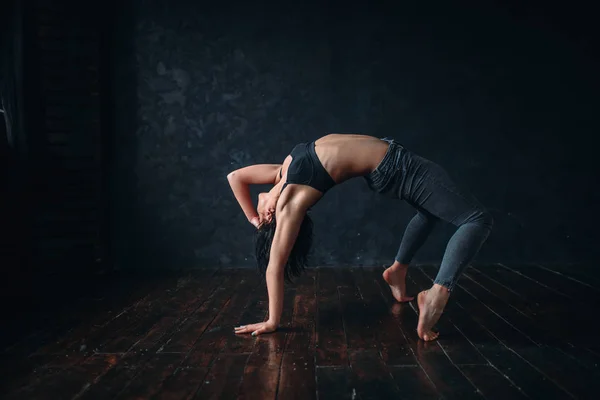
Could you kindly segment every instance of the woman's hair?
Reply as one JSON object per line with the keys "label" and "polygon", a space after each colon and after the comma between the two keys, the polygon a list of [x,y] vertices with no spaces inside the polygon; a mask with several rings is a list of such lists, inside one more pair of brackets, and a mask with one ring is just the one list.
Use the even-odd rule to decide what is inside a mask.
{"label": "woman's hair", "polygon": [[[292,278],[300,276],[306,267],[308,257],[312,243],[313,222],[309,215],[306,213],[301,226],[298,235],[285,266],[284,271],[285,280],[292,283]],[[269,262],[270,252],[271,247],[276,228],[276,221],[274,216],[272,222],[263,224],[256,232],[255,241],[255,253],[259,273],[264,276]]]}

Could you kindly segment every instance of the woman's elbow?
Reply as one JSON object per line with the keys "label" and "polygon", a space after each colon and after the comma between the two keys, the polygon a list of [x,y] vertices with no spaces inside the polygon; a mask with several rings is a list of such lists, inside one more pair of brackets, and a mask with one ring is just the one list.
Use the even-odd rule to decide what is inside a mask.
{"label": "woman's elbow", "polygon": [[236,171],[231,171],[233,172],[228,173],[226,177],[228,181],[230,181],[235,178]]}

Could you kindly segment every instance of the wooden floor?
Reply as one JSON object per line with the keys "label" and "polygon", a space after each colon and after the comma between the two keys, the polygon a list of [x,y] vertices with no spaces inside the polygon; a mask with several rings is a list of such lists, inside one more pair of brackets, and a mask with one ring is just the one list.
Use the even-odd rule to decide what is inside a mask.
{"label": "wooden floor", "polygon": [[[494,266],[469,267],[451,298],[451,302],[437,327],[442,334],[437,342],[423,343],[416,335],[417,315],[415,304],[397,305],[381,278],[382,268],[314,268],[294,285],[287,285],[281,331],[257,338],[233,335],[234,325],[259,321],[266,316],[267,301],[264,283],[253,270],[228,269],[200,271],[148,281],[132,280],[106,293],[84,296],[36,331],[12,344],[0,356],[0,399],[236,399],[422,399],[453,398],[522,399],[596,398],[600,384],[600,347],[595,323],[600,303],[599,281],[580,268],[551,269],[540,266]],[[410,268],[408,285],[411,293],[430,286],[437,269],[433,267]]]}

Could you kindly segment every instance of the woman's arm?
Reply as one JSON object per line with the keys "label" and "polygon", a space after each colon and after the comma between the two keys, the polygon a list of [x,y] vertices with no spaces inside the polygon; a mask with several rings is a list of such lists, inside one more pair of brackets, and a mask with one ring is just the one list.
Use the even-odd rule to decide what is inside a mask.
{"label": "woman's arm", "polygon": [[275,331],[280,323],[282,313],[284,289],[284,268],[295,242],[306,211],[304,207],[296,207],[289,203],[284,207],[277,210],[277,224],[270,252],[269,263],[266,272],[266,282],[268,291],[269,303],[269,316],[268,321],[250,325],[235,328],[235,333],[252,333],[253,336]]}
{"label": "woman's arm", "polygon": [[284,282],[284,268],[295,242],[303,220],[305,215],[305,210],[297,208],[289,204],[277,211],[277,225],[273,239],[270,252],[269,263],[266,272],[266,278],[269,300],[269,322],[278,327],[281,318],[283,302]]}
{"label": "woman's arm", "polygon": [[[236,170],[228,174],[227,178],[234,195],[247,219],[256,226],[258,225],[258,214],[250,195],[249,184],[275,184],[281,165],[277,164],[260,164],[246,167]],[[252,222],[255,218],[256,223]]]}

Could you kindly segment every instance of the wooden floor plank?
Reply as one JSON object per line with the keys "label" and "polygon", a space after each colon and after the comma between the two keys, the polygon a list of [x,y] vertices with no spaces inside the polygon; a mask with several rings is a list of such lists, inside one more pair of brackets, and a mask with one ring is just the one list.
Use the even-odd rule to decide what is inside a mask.
{"label": "wooden floor plank", "polygon": [[319,366],[347,366],[348,364],[346,339],[345,336],[340,303],[334,271],[332,268],[319,268],[317,281],[318,283],[318,303],[317,340],[317,349],[316,364]]}
{"label": "wooden floor plank", "polygon": [[218,356],[211,367],[209,372],[204,379],[201,387],[194,397],[196,399],[208,400],[209,399],[231,399],[236,398],[238,393],[242,375],[249,356],[249,354],[223,354]]}
{"label": "wooden floor plank", "polygon": [[199,337],[203,334],[207,327],[228,302],[233,294],[232,289],[235,290],[234,277],[230,275],[223,280],[219,280],[216,286],[205,284],[204,289],[197,292],[197,297],[188,303],[185,301],[183,309],[189,310],[193,310],[182,324],[178,326],[177,330],[161,348],[159,352],[168,353],[187,353]]}
{"label": "wooden floor plank", "polygon": [[211,306],[219,308],[218,302],[222,295],[221,293],[234,286],[235,284],[233,280],[237,274],[232,274],[227,271],[216,271],[211,275],[199,273],[193,274],[193,281],[189,290],[182,291],[180,296],[176,301],[167,303],[161,318],[136,345],[136,347],[147,348],[151,348],[162,338],[168,334],[169,339],[169,343],[173,340],[175,332],[181,331],[182,324],[187,324],[199,315],[210,314],[209,310]]}
{"label": "wooden floor plank", "polygon": [[543,371],[554,380],[564,387],[577,398],[590,398],[590,395],[597,394],[600,389],[599,376],[595,373],[586,369],[564,354],[550,347],[543,347],[541,350],[533,348],[525,348],[519,349],[519,354],[536,365],[543,366]]}
{"label": "wooden floor plank", "polygon": [[356,400],[356,389],[352,387],[351,376],[351,371],[349,366],[339,366],[331,367],[328,366],[324,367],[318,367],[316,371],[316,380],[318,395],[318,399],[329,399],[352,400]]}
{"label": "wooden floor plank", "polygon": [[263,399],[267,400],[276,398],[283,351],[286,337],[282,331],[268,335],[261,335],[256,340],[255,348],[249,357],[243,372],[242,382],[239,390],[238,399]]}
{"label": "wooden floor plank", "polygon": [[304,353],[308,351],[314,353],[316,344],[316,328],[317,306],[317,270],[311,270],[298,280],[295,298],[293,308],[293,317],[291,329],[289,331],[289,337],[286,352],[299,352]]}
{"label": "wooden floor plank", "polygon": [[440,397],[435,387],[427,375],[420,366],[414,366],[406,365],[404,366],[392,366],[388,367],[399,390],[398,396],[394,398],[410,400],[414,399],[427,400],[439,399]]}
{"label": "wooden floor plank", "polygon": [[310,270],[296,282],[296,294],[294,302],[292,326],[287,333],[287,343],[282,361],[277,395],[277,399],[289,399],[308,400],[316,398],[315,367],[314,359],[315,345],[315,318],[317,309],[316,302],[316,270]]}
{"label": "wooden floor plank", "polygon": [[351,380],[353,388],[358,398],[366,400],[371,399],[375,400],[382,399],[394,399],[399,397],[399,390],[390,372],[384,363],[377,349],[351,349],[350,354]]}
{"label": "wooden floor plank", "polygon": [[164,381],[159,390],[152,398],[154,400],[171,400],[175,399],[180,400],[189,400],[194,397],[199,387],[204,383],[209,371],[208,367],[200,367],[196,368],[180,366]]}
{"label": "wooden floor plank", "polygon": [[141,367],[135,365],[130,365],[121,361],[117,365],[110,369],[89,387],[81,393],[78,399],[85,400],[94,400],[113,399],[125,388],[140,371]]}
{"label": "wooden floor plank", "polygon": [[590,307],[595,308],[600,305],[597,295],[578,296],[567,293],[578,289],[570,287],[565,280],[564,284],[547,282],[543,282],[532,273],[524,273],[525,271],[537,269],[533,267],[524,268],[516,267],[509,268],[501,265],[494,268],[485,268],[485,274],[508,285],[518,285],[519,290],[527,290],[527,296],[532,302],[531,306],[535,309],[538,319],[545,319],[547,324],[571,345],[589,343],[595,346],[595,335],[589,330],[579,328],[588,324],[589,318],[587,311]]}
{"label": "wooden floor plank", "polygon": [[356,288],[356,282],[355,282],[351,272],[352,268],[345,268],[333,268],[332,271],[334,276],[335,282],[337,288],[345,288],[352,289]]}
{"label": "wooden floor plank", "polygon": [[480,268],[471,268],[471,274],[491,288],[495,293],[499,293],[533,318],[540,328],[544,330],[547,335],[553,335],[554,341],[546,339],[545,343],[559,348],[579,363],[590,369],[597,371],[600,364],[600,356],[588,347],[597,346],[594,334],[589,330],[581,329],[589,320],[586,307],[546,286],[516,271],[499,266],[488,266]]}
{"label": "wooden floor plank", "polygon": [[138,367],[139,371],[135,376],[118,394],[114,399],[148,399],[154,396],[160,389],[164,381],[182,362],[184,355],[179,353],[157,353],[141,366]]}
{"label": "wooden floor plank", "polygon": [[565,279],[564,275],[558,274],[546,269],[535,266],[506,266],[504,267],[524,275],[546,286],[554,289],[564,294],[570,298],[577,301],[584,298],[586,303],[592,302],[597,305],[600,301],[600,289],[581,281],[574,279]]}
{"label": "wooden floor plank", "polygon": [[[483,268],[469,268],[466,274],[496,293],[501,293],[506,299],[523,312],[541,322],[548,317],[552,318],[557,315],[564,318],[571,318],[570,322],[575,322],[572,311],[576,311],[572,301],[567,296],[558,293],[515,271],[499,266],[487,266]],[[559,331],[564,328],[569,328],[569,324],[559,325],[553,327],[563,339],[568,331]],[[551,320],[548,327],[554,325],[556,321]]]}
{"label": "wooden floor plank", "polygon": [[370,325],[375,335],[375,342],[381,354],[384,361],[387,365],[402,366],[410,365],[417,366],[417,361],[406,338],[393,317],[389,306],[381,295],[381,290],[375,279],[375,275],[383,271],[378,269],[369,270],[353,268],[354,279],[361,294],[367,306],[366,311],[371,319]]}
{"label": "wooden floor plank", "polygon": [[348,349],[372,349],[376,347],[375,333],[372,327],[374,323],[367,304],[362,298],[361,294],[357,287],[352,284],[352,286],[344,286],[338,287],[338,291],[342,310],[342,316],[347,345]]}
{"label": "wooden floor plank", "polygon": [[74,335],[70,337],[71,341],[67,344],[63,345],[63,349],[75,349],[82,345],[81,340],[88,351],[110,353],[124,353],[159,319],[165,304],[177,301],[185,290],[190,288],[192,281],[189,274],[177,279],[166,279],[166,285],[158,286],[150,295],[140,300],[132,307],[125,310],[104,324],[95,325],[81,337]]}
{"label": "wooden floor plank", "polygon": [[128,310],[97,329],[92,329],[84,338],[83,344],[73,341],[67,345],[67,349],[76,348],[83,345],[87,350],[92,352],[113,353],[124,353],[155,323],[160,319],[162,308],[167,301],[175,301],[180,293],[191,282],[188,276],[173,283],[171,287],[164,288],[153,296],[149,296],[144,299]]}
{"label": "wooden floor plank", "polygon": [[461,370],[478,389],[486,399],[490,400],[523,399],[529,398],[516,387],[504,376],[495,368],[491,366],[471,365],[462,365]]}
{"label": "wooden floor plank", "polygon": [[[464,276],[475,281],[525,315],[532,319],[538,330],[535,334],[539,341],[545,346],[549,346],[564,353],[569,356],[580,365],[596,372],[600,371],[600,358],[580,345],[580,341],[573,340],[573,336],[577,337],[578,324],[572,315],[575,308],[572,301],[565,298],[558,301],[555,297],[540,296],[540,292],[546,289],[532,281],[507,271],[514,278],[510,282],[512,289],[482,272],[492,269],[484,267],[480,270],[472,267]],[[521,288],[521,292],[528,294],[522,295],[513,288]]]}
{"label": "wooden floor plank", "polygon": [[600,272],[597,266],[590,263],[578,264],[560,263],[562,264],[555,264],[551,265],[543,264],[535,264],[536,267],[546,269],[556,274],[558,274],[568,279],[573,279],[594,288],[600,288]]}
{"label": "wooden floor plank", "polygon": [[532,298],[527,293],[523,293],[516,287],[511,285],[507,286],[498,281],[494,280],[483,272],[481,272],[487,269],[486,267],[481,270],[474,267],[470,267],[465,272],[462,279],[465,278],[472,280],[496,294],[501,296],[510,305],[525,315],[532,318],[536,315],[535,311],[535,307],[532,307]]}
{"label": "wooden floor plank", "polygon": [[[580,316],[579,310],[581,306],[586,307],[591,304],[582,297],[577,297],[573,298],[566,293],[563,285],[550,285],[532,277],[528,274],[523,273],[522,269],[517,267],[513,268],[508,268],[501,265],[477,269],[482,273],[506,286],[514,287],[520,293],[526,293],[527,298],[531,301],[531,305],[539,314],[545,311],[554,313],[561,312],[561,317]],[[592,296],[585,299],[594,300],[596,296]]]}
{"label": "wooden floor plank", "polygon": [[74,398],[97,380],[101,376],[113,367],[118,361],[119,357],[115,355],[102,356],[94,356],[88,359],[85,363],[64,369],[49,369],[38,374],[34,373],[29,384],[3,398],[10,399],[25,399]]}
{"label": "wooden floor plank", "polygon": [[468,277],[463,277],[459,282],[460,289],[482,302],[490,311],[494,313],[527,339],[526,345],[532,344],[539,347],[542,344],[551,340],[546,333],[541,330],[529,316],[518,309],[510,305],[506,300],[495,293],[491,292],[484,286],[473,280]]}
{"label": "wooden floor plank", "polygon": [[305,400],[316,399],[317,387],[316,389],[314,354],[311,352],[286,352],[282,360],[280,381],[278,386],[277,395],[277,399],[292,399]]}
{"label": "wooden floor plank", "polygon": [[534,366],[514,351],[506,346],[496,337],[479,324],[479,322],[471,317],[472,310],[463,308],[461,303],[455,303],[457,307],[447,308],[447,313],[453,321],[465,335],[479,350],[489,362],[491,366],[496,368],[517,387],[534,399],[537,395],[545,398],[565,398],[569,397],[556,386]]}

